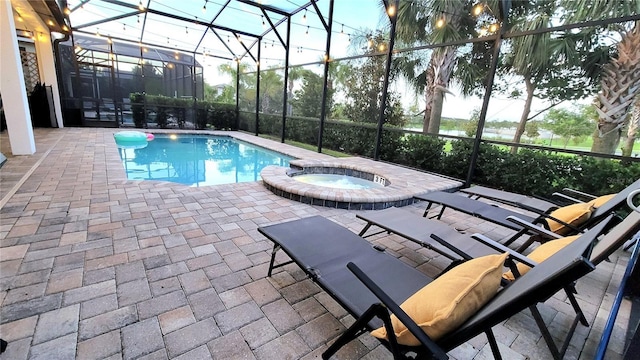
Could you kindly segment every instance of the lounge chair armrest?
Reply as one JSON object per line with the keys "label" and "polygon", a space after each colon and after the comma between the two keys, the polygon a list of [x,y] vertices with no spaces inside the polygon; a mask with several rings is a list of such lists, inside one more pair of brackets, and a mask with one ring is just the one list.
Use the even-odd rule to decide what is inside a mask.
{"label": "lounge chair armrest", "polygon": [[507,252],[511,258],[519,262],[532,267],[538,264],[525,256],[493,240],[482,234],[476,233],[470,236],[474,239],[490,247],[499,252]]}
{"label": "lounge chair armrest", "polygon": [[561,198],[564,202],[565,201],[572,203],[581,203],[585,201],[580,200],[565,194],[557,192],[556,192],[552,194],[552,198],[553,197]]}
{"label": "lounge chair armrest", "polygon": [[435,234],[430,234],[430,237],[436,241],[441,245],[447,248],[458,255],[459,256],[464,260],[467,261],[472,259],[473,257],[459,249],[437,235]]}
{"label": "lounge chair armrest", "polygon": [[553,232],[540,226],[527,221],[517,217],[518,216],[507,216],[507,220],[519,225],[525,228],[542,236],[551,240],[561,238],[561,236]]}
{"label": "lounge chair armrest", "polygon": [[355,264],[349,261],[347,268],[373,293],[407,328],[418,340],[423,345],[431,352],[434,359],[449,359],[445,351],[432,340],[429,337],[400,307],[384,291]]}
{"label": "lounge chair armrest", "polygon": [[596,199],[597,197],[591,194],[590,194],[573,189],[569,188],[563,188],[563,190],[561,191],[565,192],[582,196],[591,200]]}

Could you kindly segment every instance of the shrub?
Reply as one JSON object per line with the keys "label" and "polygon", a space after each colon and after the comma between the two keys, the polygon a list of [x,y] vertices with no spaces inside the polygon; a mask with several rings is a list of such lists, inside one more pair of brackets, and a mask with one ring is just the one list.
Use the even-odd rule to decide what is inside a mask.
{"label": "shrub", "polygon": [[144,107],[145,96],[140,93],[131,93],[129,96],[131,104],[131,108],[133,121],[136,128],[146,128],[146,118],[145,114]]}

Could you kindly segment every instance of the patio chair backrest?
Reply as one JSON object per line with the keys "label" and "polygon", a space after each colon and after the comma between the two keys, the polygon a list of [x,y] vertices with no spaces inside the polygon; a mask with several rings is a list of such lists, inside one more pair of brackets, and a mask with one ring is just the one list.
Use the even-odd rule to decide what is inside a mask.
{"label": "patio chair backrest", "polygon": [[633,211],[621,222],[610,231],[599,241],[595,245],[591,254],[590,260],[595,266],[606,259],[615,251],[623,245],[626,241],[630,240],[632,236],[640,230],[640,213]]}
{"label": "patio chair backrest", "polygon": [[594,210],[591,216],[590,221],[597,220],[606,216],[611,212],[616,210],[626,203],[627,198],[630,193],[635,190],[640,189],[640,178],[633,183],[622,190],[618,193],[612,198]]}
{"label": "patio chair backrest", "polygon": [[597,238],[606,228],[612,217],[610,217],[582,235],[577,239],[538,265],[503,289],[486,305],[459,328],[442,339],[439,344],[447,349],[454,347],[526,308],[544,301],[594,269],[596,268],[587,258],[592,245]]}

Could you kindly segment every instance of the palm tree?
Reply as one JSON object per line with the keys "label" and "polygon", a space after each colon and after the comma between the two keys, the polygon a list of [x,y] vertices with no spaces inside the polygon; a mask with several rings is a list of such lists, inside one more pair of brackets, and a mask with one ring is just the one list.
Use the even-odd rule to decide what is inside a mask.
{"label": "palm tree", "polygon": [[[636,22],[632,30],[625,33],[617,48],[619,55],[603,67],[603,73],[601,81],[601,92],[597,95],[596,108],[599,115],[597,129],[591,151],[596,152],[613,154],[617,148],[622,134],[622,128],[630,117],[628,115],[632,107],[634,100],[640,92],[640,53],[638,49],[640,45],[640,22]],[[635,136],[629,136],[625,147],[630,155]],[[630,130],[635,127],[630,126]]]}
{"label": "palm tree", "polygon": [[622,156],[631,156],[633,151],[634,143],[640,129],[640,93],[635,98],[633,109],[630,113],[630,117],[628,122],[627,137],[625,143],[622,147]]}
{"label": "palm tree", "polygon": [[[596,106],[599,117],[591,151],[600,153],[613,154],[617,150],[623,127],[629,117],[627,115],[631,109],[635,97],[640,91],[640,52],[636,49],[640,48],[640,22],[636,22],[631,25],[617,24],[599,29],[601,34],[606,36],[611,35],[611,31],[618,31],[621,39],[617,45],[617,56],[612,57],[608,63],[603,66],[600,85],[601,89],[596,98]],[[628,15],[637,14],[640,7],[640,0],[629,0],[612,3],[606,0],[568,0],[563,3],[567,16],[568,21],[581,21],[599,19],[604,15],[608,17],[618,17]],[[595,31],[592,30],[590,36],[596,36]]]}

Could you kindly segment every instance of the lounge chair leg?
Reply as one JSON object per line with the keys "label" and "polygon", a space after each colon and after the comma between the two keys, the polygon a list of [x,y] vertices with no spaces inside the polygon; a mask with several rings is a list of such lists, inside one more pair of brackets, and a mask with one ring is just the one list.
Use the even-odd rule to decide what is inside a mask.
{"label": "lounge chair leg", "polygon": [[555,360],[561,360],[563,355],[558,348],[553,339],[539,311],[535,305],[534,305],[529,308],[535,321],[538,326],[551,354]]}
{"label": "lounge chair leg", "polygon": [[502,359],[497,342],[494,335],[492,330],[490,329],[485,332],[485,333],[488,339],[489,344],[493,354],[495,360],[500,360]]}
{"label": "lounge chair leg", "polygon": [[358,235],[361,236],[363,236],[366,232],[370,228],[372,224],[370,223],[366,224],[365,226]]}
{"label": "lounge chair leg", "polygon": [[[389,314],[386,308],[380,303],[377,303],[372,305],[339,337],[336,340],[322,355],[322,359],[328,359],[336,353],[341,348],[356,338],[367,329],[367,324],[372,318],[377,317],[382,319],[387,329],[392,329],[392,327]],[[390,336],[389,343],[395,358],[402,358],[398,350],[398,346],[395,336]]]}
{"label": "lounge chair leg", "polygon": [[270,263],[268,271],[268,277],[271,277],[274,266],[275,257],[277,252],[280,248],[280,246],[276,244],[275,243],[272,251]]}
{"label": "lounge chair leg", "polygon": [[589,324],[586,318],[575,297],[575,284],[572,284],[572,285],[565,287],[565,291],[570,302],[576,313],[581,324],[588,327],[590,325]]}

